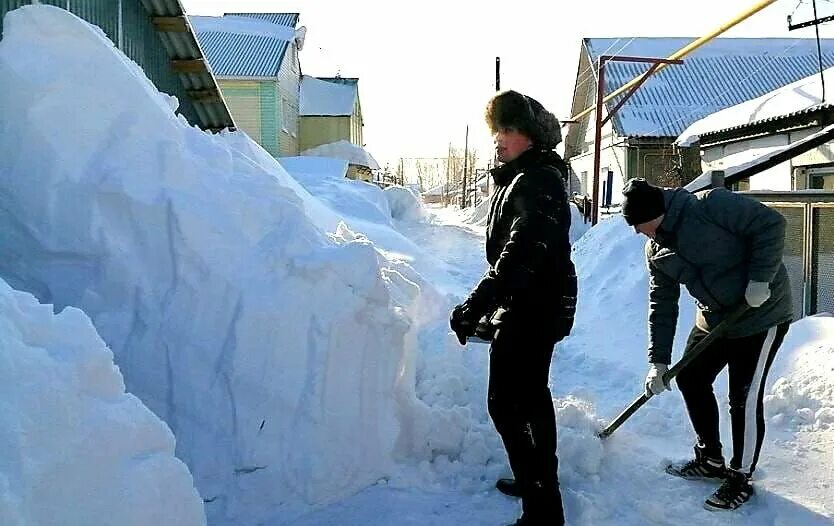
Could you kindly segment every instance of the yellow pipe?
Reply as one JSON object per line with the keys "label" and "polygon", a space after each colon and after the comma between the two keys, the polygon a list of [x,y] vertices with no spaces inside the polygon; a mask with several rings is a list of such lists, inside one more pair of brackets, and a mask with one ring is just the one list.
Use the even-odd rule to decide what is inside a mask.
{"label": "yellow pipe", "polygon": [[[679,50],[668,57],[669,61],[682,58],[702,46],[716,37],[742,22],[763,9],[776,2],[778,0],[763,0],[758,3],[706,35],[697,39]],[[602,102],[607,102],[624,92],[642,79],[646,75],[644,74],[633,79],[604,98]],[[596,105],[592,105],[583,111],[572,117],[571,120],[577,120],[594,111]],[[668,66],[668,64],[662,64],[655,70],[655,74]]]}

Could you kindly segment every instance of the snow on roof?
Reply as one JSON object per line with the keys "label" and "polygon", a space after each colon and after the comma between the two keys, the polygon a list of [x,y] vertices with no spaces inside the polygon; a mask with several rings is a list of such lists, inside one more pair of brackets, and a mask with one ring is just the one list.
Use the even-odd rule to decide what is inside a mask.
{"label": "snow on roof", "polygon": [[[818,71],[817,43],[815,39],[789,38],[718,38],[708,43],[685,58],[682,65],[671,65],[648,79],[623,106],[612,119],[618,133],[624,136],[678,136],[692,123],[712,113],[762,95]],[[666,57],[694,40],[689,38],[589,38],[584,41],[592,63],[600,54],[618,55]],[[648,69],[649,65],[623,62],[608,62],[605,67],[606,93],[610,93]],[[823,67],[834,67],[834,39],[821,39]]]}
{"label": "snow on roof", "polygon": [[344,140],[318,146],[307,150],[300,155],[309,156],[328,157],[345,160],[352,164],[363,166],[373,169],[379,169],[380,167],[374,158],[363,148]]}
{"label": "snow on roof", "polygon": [[264,20],[245,16],[226,15],[221,17],[203,16],[189,16],[190,20],[196,31],[201,32],[218,32],[275,38],[289,42],[296,36],[294,28]]}
{"label": "snow on roof", "polygon": [[246,17],[269,21],[271,23],[285,26],[295,28],[299,20],[299,13],[262,13],[240,12],[231,12],[229,13],[224,13],[224,16],[229,16]]}
{"label": "snow on roof", "polygon": [[[683,146],[688,146],[697,141],[701,135],[729,128],[746,125],[769,119],[781,117],[818,107],[822,104],[822,81],[820,75],[816,73],[751,100],[742,103],[716,112],[692,124],[678,137],[677,142]],[[834,67],[824,70],[823,75],[829,86],[834,85]]]}
{"label": "snow on roof", "polygon": [[353,112],[355,100],[358,96],[358,89],[356,83],[346,83],[326,81],[312,76],[304,75],[302,79],[300,107],[299,115],[304,116],[350,116]]}

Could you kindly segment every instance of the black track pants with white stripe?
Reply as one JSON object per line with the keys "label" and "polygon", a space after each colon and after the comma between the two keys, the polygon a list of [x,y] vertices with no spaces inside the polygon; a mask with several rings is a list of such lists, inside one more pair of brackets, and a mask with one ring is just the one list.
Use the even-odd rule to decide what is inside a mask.
{"label": "black track pants with white stripe", "polygon": [[[719,414],[713,386],[716,376],[728,366],[730,412],[732,428],[733,457],[730,463],[731,468],[749,475],[754,471],[764,437],[765,427],[763,408],[763,400],[766,378],[774,358],[789,328],[789,323],[783,323],[768,330],[743,338],[718,338],[705,350],[701,356],[686,367],[677,377],[677,384],[683,396],[687,410],[698,440],[697,446],[710,458],[723,458],[719,430]],[[696,327],[690,333],[685,352],[689,352],[707,333]]]}

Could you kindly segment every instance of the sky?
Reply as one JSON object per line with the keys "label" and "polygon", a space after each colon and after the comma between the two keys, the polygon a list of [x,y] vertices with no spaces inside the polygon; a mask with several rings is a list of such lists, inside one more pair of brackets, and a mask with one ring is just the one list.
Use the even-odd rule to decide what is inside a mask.
{"label": "sky", "polygon": [[[759,1],[755,0],[586,0],[579,2],[520,0],[505,1],[445,0],[423,0],[419,2],[364,0],[181,0],[190,15],[219,15],[225,12],[300,12],[300,25],[308,27],[305,46],[300,55],[302,72],[309,75],[358,77],[366,147],[381,165],[395,165],[400,158],[445,157],[449,144],[462,149],[468,124],[470,145],[479,151],[480,164],[492,156],[492,141],[483,119],[483,108],[495,89],[495,56],[501,56],[501,88],[517,90],[536,98],[560,118],[569,117],[582,37],[678,36],[695,37],[708,33]],[[780,0],[723,35],[729,37],[814,37],[814,28],[788,32],[786,16],[794,12],[794,23],[810,18],[811,0]],[[818,16],[834,14],[833,0],[818,0]],[[834,37],[834,24],[821,29],[821,36]]]}

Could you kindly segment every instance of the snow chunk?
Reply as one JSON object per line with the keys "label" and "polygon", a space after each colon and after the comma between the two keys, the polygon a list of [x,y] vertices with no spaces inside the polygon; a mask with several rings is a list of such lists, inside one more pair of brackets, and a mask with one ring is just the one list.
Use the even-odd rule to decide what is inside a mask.
{"label": "snow chunk", "polygon": [[113,356],[97,334],[90,321],[80,310],[71,307],[54,316],[51,305],[40,305],[31,295],[14,291],[0,279],[0,442],[3,452],[0,462],[0,523],[7,525],[44,524],[117,524],[132,525],[164,524],[205,525],[203,503],[184,464],[174,457],[174,438],[170,430],[134,396],[126,393],[121,374],[113,362]]}
{"label": "snow chunk", "polygon": [[420,221],[425,218],[426,212],[417,194],[410,189],[400,186],[392,186],[384,189],[384,194],[388,201],[392,217],[397,220],[416,221]]}

